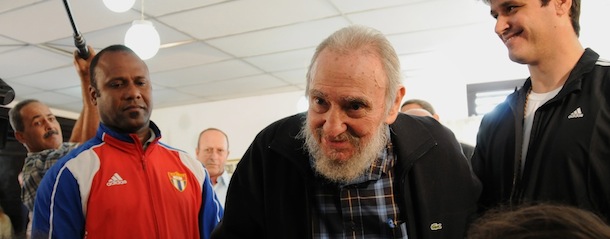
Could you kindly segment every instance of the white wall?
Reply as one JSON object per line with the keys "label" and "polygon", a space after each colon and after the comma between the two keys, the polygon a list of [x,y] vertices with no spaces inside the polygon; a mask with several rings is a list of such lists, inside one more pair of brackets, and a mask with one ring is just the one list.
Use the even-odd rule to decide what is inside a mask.
{"label": "white wall", "polygon": [[224,131],[229,137],[230,150],[229,159],[241,158],[258,132],[271,123],[284,117],[298,113],[297,103],[304,94],[302,91],[285,93],[205,103],[160,109],[154,109],[151,118],[161,129],[162,141],[173,147],[184,150],[195,156],[195,150],[199,133],[204,129],[211,127],[218,128]]}

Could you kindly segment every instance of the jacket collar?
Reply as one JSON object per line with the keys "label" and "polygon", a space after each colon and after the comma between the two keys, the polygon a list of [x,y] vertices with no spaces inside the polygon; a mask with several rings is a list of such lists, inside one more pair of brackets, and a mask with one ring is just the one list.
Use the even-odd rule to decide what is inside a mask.
{"label": "jacket collar", "polygon": [[[582,86],[583,75],[584,75],[592,71],[599,56],[596,52],[589,48],[586,48],[583,54],[570,73],[562,89],[555,98],[546,103],[551,103],[557,99],[559,99],[568,94],[574,91],[581,90]],[[523,86],[515,94],[511,94],[508,101],[513,112],[517,112],[516,118],[523,118],[523,108],[526,95],[531,88],[531,77],[528,77]],[[514,97],[518,97],[515,101]]]}
{"label": "jacket collar", "polygon": [[[100,123],[96,136],[103,141],[110,143],[118,147],[122,148],[123,146],[128,147],[124,150],[133,150],[133,145],[137,145],[141,150],[142,148],[142,142],[139,142],[138,135],[134,134],[121,133],[114,130],[102,123]],[[160,130],[154,122],[150,121],[149,124],[150,129],[154,133],[155,137],[150,144],[154,144],[161,138],[161,134]]]}

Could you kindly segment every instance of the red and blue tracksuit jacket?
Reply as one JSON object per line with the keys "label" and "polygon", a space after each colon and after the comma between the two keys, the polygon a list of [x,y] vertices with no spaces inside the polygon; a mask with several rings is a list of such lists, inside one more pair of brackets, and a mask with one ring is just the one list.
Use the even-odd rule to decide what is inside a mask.
{"label": "red and blue tracksuit jacket", "polygon": [[191,239],[208,238],[223,215],[222,207],[213,191],[208,174],[201,163],[184,152],[167,146],[159,142],[160,131],[154,123],[150,121],[150,127],[156,138],[144,149],[136,134],[121,134],[100,123],[96,137],[91,139],[62,158],[46,173],[38,189],[35,203],[32,233],[33,238],[59,238],[63,239],[80,238],[94,239],[99,238],[170,238]]}

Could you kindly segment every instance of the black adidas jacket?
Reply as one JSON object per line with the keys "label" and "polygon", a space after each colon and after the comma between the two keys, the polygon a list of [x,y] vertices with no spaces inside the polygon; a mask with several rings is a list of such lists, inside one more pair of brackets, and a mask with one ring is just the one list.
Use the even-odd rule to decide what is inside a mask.
{"label": "black adidas jacket", "polygon": [[506,101],[495,108],[493,112],[485,115],[480,125],[475,152],[472,158],[473,169],[483,184],[483,191],[478,204],[484,208],[489,208],[499,204],[539,202],[563,203],[590,210],[610,220],[610,63],[598,59],[599,55],[590,49],[586,50],[570,74],[564,86],[559,93],[536,111],[532,127],[531,136],[525,165],[520,179],[514,176],[522,147],[523,125],[523,109],[526,92],[531,88],[531,80],[527,79],[523,87],[507,97]]}

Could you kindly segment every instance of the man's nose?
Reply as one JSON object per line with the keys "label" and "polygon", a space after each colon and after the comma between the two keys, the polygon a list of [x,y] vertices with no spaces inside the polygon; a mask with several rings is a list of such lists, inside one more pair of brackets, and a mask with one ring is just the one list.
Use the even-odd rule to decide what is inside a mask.
{"label": "man's nose", "polygon": [[127,99],[138,99],[142,97],[141,93],[141,89],[137,85],[133,83],[129,83],[126,87],[125,89],[124,96]]}
{"label": "man's nose", "polygon": [[346,131],[347,127],[345,120],[347,116],[344,112],[336,107],[332,107],[325,113],[325,121],[323,127],[324,135],[328,136],[333,137],[337,136]]}

